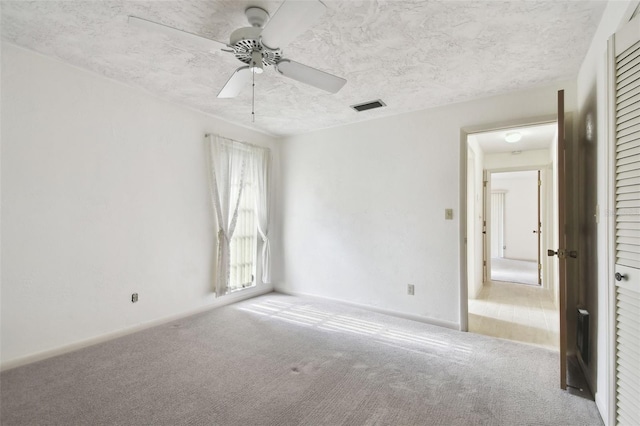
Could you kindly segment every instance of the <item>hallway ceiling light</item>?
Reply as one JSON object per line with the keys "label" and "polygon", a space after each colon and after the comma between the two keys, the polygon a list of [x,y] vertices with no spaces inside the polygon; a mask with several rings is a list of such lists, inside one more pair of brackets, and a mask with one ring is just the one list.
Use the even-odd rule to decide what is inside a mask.
{"label": "hallway ceiling light", "polygon": [[508,132],[505,137],[505,141],[509,143],[515,143],[521,140],[522,136],[522,134],[518,132]]}

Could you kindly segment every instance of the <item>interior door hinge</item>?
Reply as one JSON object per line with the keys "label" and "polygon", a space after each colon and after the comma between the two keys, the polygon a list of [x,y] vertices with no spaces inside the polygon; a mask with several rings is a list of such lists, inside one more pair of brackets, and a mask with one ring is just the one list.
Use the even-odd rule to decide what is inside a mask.
{"label": "interior door hinge", "polygon": [[488,181],[483,181],[483,187],[485,187],[486,189]]}

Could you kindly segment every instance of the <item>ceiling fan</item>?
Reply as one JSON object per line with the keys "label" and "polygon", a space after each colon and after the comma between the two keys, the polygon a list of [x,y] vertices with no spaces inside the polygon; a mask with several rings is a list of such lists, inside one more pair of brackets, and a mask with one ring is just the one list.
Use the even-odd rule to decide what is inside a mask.
{"label": "ceiling fan", "polygon": [[332,93],[337,93],[346,83],[345,79],[282,57],[282,48],[314,24],[325,12],[326,6],[317,0],[285,0],[270,20],[268,12],[259,7],[250,7],[245,10],[245,14],[251,27],[243,27],[232,32],[228,44],[207,38],[135,16],[129,16],[128,21],[131,25],[164,33],[175,38],[179,38],[191,43],[197,43],[209,51],[220,50],[231,53],[245,65],[237,68],[216,97],[221,98],[234,98],[253,80],[255,74],[261,74],[266,67],[273,66],[279,74]]}

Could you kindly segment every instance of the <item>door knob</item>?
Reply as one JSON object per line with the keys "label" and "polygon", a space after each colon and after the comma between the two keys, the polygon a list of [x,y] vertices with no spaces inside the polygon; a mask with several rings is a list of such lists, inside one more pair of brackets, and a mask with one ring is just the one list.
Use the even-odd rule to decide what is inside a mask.
{"label": "door knob", "polygon": [[620,281],[628,279],[626,274],[622,274],[618,272],[618,273],[615,274],[615,277],[616,281]]}
{"label": "door knob", "polygon": [[575,258],[579,257],[577,251],[573,250],[570,251],[565,249],[558,249],[558,251],[555,251],[551,249],[547,249],[547,255],[550,257],[557,255],[559,259],[565,259],[568,257]]}

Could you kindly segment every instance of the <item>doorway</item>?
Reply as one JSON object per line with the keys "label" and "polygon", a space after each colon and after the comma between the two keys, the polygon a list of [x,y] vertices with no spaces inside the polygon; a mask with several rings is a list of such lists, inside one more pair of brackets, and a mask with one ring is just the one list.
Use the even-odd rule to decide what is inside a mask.
{"label": "doorway", "polygon": [[491,281],[529,285],[542,285],[541,249],[541,204],[540,190],[542,183],[540,170],[524,170],[511,172],[498,172],[490,173],[489,183],[491,190],[489,204],[491,220],[488,224],[488,231],[491,237],[487,248],[490,252],[490,277]]}
{"label": "doorway", "polygon": [[[540,256],[541,248],[554,245],[553,237],[557,215],[555,167],[556,122],[514,127],[467,135],[467,189],[466,193],[467,227],[466,234],[468,331],[541,346],[558,351],[559,333],[559,320],[554,259]],[[516,142],[509,142],[514,133],[518,134]]]}

